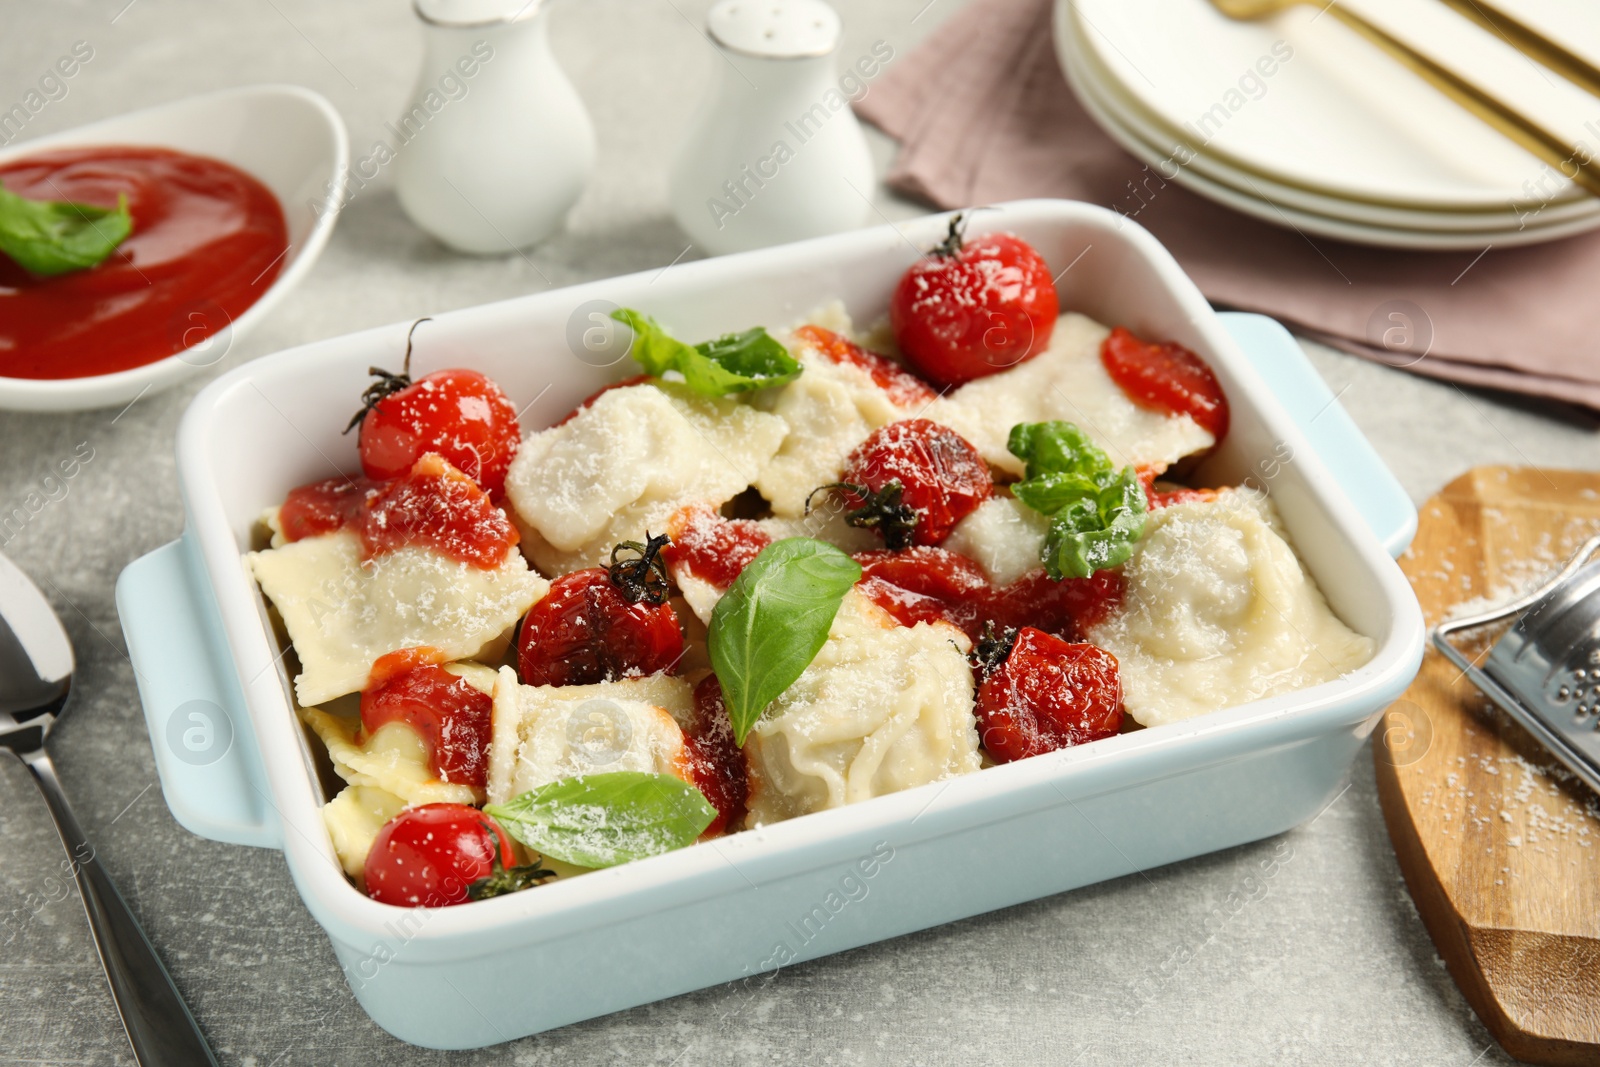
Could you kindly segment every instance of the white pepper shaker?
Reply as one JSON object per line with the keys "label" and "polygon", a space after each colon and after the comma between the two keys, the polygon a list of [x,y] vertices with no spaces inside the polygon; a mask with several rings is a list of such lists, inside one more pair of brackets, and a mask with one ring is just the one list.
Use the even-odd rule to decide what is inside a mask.
{"label": "white pepper shaker", "polygon": [[581,193],[595,163],[595,135],[586,109],[550,51],[547,28],[548,6],[545,0],[415,0],[415,10],[425,30],[425,56],[408,109],[391,125],[398,197],[404,210],[418,226],[455,250],[476,254],[508,253],[538,242],[556,231]]}
{"label": "white pepper shaker", "polygon": [[867,223],[875,174],[867,142],[850,107],[849,88],[859,95],[863,83],[853,74],[842,87],[835,57],[842,28],[838,14],[823,0],[721,0],[708,13],[708,35],[726,60],[717,64],[712,91],[694,120],[671,173],[669,193],[673,215],[698,247],[717,255],[849,230]]}

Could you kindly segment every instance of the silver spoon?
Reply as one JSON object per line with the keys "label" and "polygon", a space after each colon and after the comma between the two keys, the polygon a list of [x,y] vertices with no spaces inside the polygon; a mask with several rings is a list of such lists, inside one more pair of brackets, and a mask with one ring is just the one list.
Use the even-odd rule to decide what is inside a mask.
{"label": "silver spoon", "polygon": [[119,1013],[140,1067],[217,1067],[217,1062],[193,1017],[141,927],[100,862],[70,808],[44,744],[56,719],[68,705],[74,661],[71,643],[49,603],[21,570],[0,554],[0,747],[15,753],[31,771],[45,799],[69,857],[96,944]]}

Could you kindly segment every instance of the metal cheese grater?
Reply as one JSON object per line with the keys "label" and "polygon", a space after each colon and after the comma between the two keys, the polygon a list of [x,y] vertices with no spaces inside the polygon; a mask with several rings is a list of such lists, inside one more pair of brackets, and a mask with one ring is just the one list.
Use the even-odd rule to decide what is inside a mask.
{"label": "metal cheese grater", "polygon": [[[1476,685],[1593,790],[1600,793],[1600,562],[1587,562],[1600,547],[1600,536],[1589,539],[1549,582],[1527,596],[1494,611],[1440,624],[1433,632],[1434,645]],[[1516,620],[1491,650],[1480,668],[1448,640],[1450,634],[1499,622],[1514,616]]]}

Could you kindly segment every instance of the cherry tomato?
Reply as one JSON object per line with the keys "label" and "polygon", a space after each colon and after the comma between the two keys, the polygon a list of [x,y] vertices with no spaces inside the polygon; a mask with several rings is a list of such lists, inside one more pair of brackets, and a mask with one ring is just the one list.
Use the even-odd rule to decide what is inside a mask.
{"label": "cherry tomato", "polygon": [[467,903],[470,885],[493,874],[496,862],[509,869],[514,862],[509,839],[493,819],[469,805],[437,803],[403,810],[381,828],[367,856],[364,876],[368,895],[379,902],[404,907],[436,907]]}
{"label": "cherry tomato", "polygon": [[364,690],[360,698],[361,723],[369,735],[390,722],[405,722],[421,736],[430,751],[430,767],[439,780],[482,788],[487,785],[487,752],[491,735],[492,697],[437,665],[425,664],[398,673]]}
{"label": "cherry tomato", "polygon": [[687,760],[692,783],[703,793],[719,814],[701,836],[710,838],[739,827],[745,816],[748,797],[748,776],[742,752],[735,741],[719,682],[715,675],[707,675],[694,690],[694,713],[684,728]]}
{"label": "cherry tomato", "polygon": [[376,401],[361,421],[360,454],[365,475],[380,480],[403,476],[424,453],[437,452],[494,496],[502,494],[506,475],[522,439],[515,406],[495,382],[477,372],[463,368],[434,372]]}
{"label": "cherry tomato", "polygon": [[[868,512],[857,524],[877,528],[891,549],[911,544],[933,546],[945,540],[953,526],[993,494],[993,482],[987,465],[974,447],[952,429],[927,419],[916,418],[891,423],[876,430],[846,458],[841,483],[851,507]],[[890,482],[900,482],[898,497],[894,496]],[[866,489],[866,495],[851,490]]]}
{"label": "cherry tomato", "polygon": [[990,661],[977,690],[976,710],[982,746],[999,762],[1008,762],[1115,735],[1121,727],[1123,712],[1118,664],[1111,654],[1093,645],[1071,643],[1031,627],[980,645],[977,658]]}
{"label": "cherry tomato", "polygon": [[524,618],[518,636],[519,668],[523,683],[530,685],[569,685],[592,684],[631,675],[643,675],[672,670],[683,653],[683,636],[675,613],[668,603],[635,602],[627,598],[605,568],[591,568],[573,572],[555,580],[545,598],[535,604]]}
{"label": "cherry tomato", "polygon": [[1150,343],[1143,341],[1123,327],[1115,327],[1101,346],[1101,360],[1108,373],[1136,404],[1175,415],[1188,414],[1220,443],[1228,431],[1230,416],[1228,402],[1212,369],[1197,354],[1174,342]]}
{"label": "cherry tomato", "polygon": [[921,375],[939,385],[954,386],[1004,371],[1042,353],[1048,345],[1059,313],[1058,298],[1048,264],[1026,241],[1007,233],[986,234],[966,242],[961,238],[959,215],[945,244],[912,266],[899,281],[890,305],[891,326],[900,351]]}
{"label": "cherry tomato", "polygon": [[889,358],[861,347],[841,335],[815,325],[804,325],[793,331],[796,337],[810,345],[834,364],[850,366],[866,371],[876,386],[884,391],[897,407],[923,407],[939,395],[923,381]]}

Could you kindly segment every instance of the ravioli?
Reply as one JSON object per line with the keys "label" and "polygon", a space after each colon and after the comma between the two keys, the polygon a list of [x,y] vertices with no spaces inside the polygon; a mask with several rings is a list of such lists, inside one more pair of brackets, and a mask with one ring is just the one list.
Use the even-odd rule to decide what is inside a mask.
{"label": "ravioli", "polygon": [[685,679],[661,674],[586,685],[532,687],[520,684],[512,667],[502,667],[495,688],[488,793],[489,803],[501,803],[538,786],[583,774],[630,771],[688,776],[681,721],[693,713],[693,690]]}
{"label": "ravioli", "polygon": [[1236,488],[1220,491],[1213,500],[1177,504],[1151,513],[1145,535],[1122,570],[1127,586],[1121,609],[1089,633],[1089,639],[1118,658],[1127,711],[1142,725],[1155,726],[1330,681],[1365,664],[1375,652],[1375,641],[1350,630],[1337,618],[1287,542],[1271,501],[1257,490]]}
{"label": "ravioli", "polygon": [[993,585],[1003,588],[1041,565],[1041,557],[1049,526],[1049,519],[1010,496],[996,495],[987,500],[955,526],[942,547],[972,559],[980,565]]}
{"label": "ravioli", "polygon": [[347,529],[248,554],[246,559],[260,586],[282,617],[303,669],[294,682],[297,701],[303,707],[312,707],[363,688],[373,662],[388,652],[431,645],[452,659],[471,659],[501,638],[548,589],[548,582],[530,569],[515,548],[493,571],[478,568],[424,547],[404,547],[363,562],[360,535]]}
{"label": "ravioli", "polygon": [[1105,370],[1098,353],[1109,329],[1078,313],[1066,313],[1058,321],[1046,351],[1004,372],[967,383],[930,406],[925,416],[959,431],[993,467],[1020,477],[1024,465],[1005,448],[1011,428],[1020,423],[1063,419],[1077,424],[1119,465],[1152,466],[1163,470],[1184,456],[1211,448],[1216,439],[1186,414],[1176,416],[1135,405]]}
{"label": "ravioli", "polygon": [[365,862],[376,836],[383,826],[407,805],[402,798],[374,786],[349,785],[323,807],[322,814],[339,862],[348,875],[359,878],[363,875]]}
{"label": "ravioli", "polygon": [[756,476],[753,485],[770,503],[775,516],[802,517],[808,495],[819,486],[838,482],[847,455],[876,429],[915,413],[895,406],[886,392],[875,385],[867,372],[855,367],[833,363],[802,342],[792,340],[790,349],[805,369],[799,378],[778,390],[769,410],[783,419],[789,431],[781,447]]}
{"label": "ravioli", "polygon": [[483,791],[467,784],[441,781],[431,770],[426,742],[412,727],[402,722],[389,722],[363,739],[358,718],[335,715],[319,707],[301,710],[301,717],[323,742],[337,774],[349,784],[375,787],[401,798],[409,805],[436,803],[478,804],[483,802]]}
{"label": "ravioli", "polygon": [[797,681],[768,707],[747,738],[745,753],[750,776],[750,827],[857,802],[980,769],[979,740],[973,710],[973,677],[965,654],[971,643],[958,629],[941,623],[902,627],[853,589],[845,598],[821,651]]}
{"label": "ravioli", "polygon": [[779,448],[788,430],[783,419],[734,400],[702,398],[670,383],[651,383],[609,390],[565,423],[530,435],[521,447],[507,477],[507,495],[524,527],[524,548],[540,568],[553,576],[608,562],[613,545],[626,540],[642,541],[647,529],[659,533],[671,515],[687,504],[704,503],[717,507],[744,491]]}

